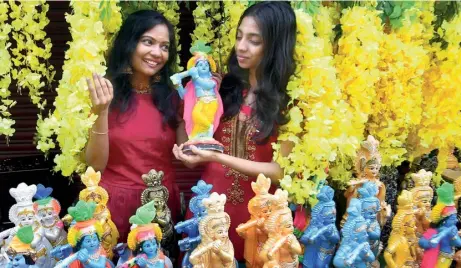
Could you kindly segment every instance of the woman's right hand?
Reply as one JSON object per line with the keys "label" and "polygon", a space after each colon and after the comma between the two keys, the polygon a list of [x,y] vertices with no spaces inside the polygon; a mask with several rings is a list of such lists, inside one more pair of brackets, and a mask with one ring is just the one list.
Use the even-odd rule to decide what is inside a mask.
{"label": "woman's right hand", "polygon": [[104,113],[107,113],[111,102],[113,98],[113,86],[109,80],[97,74],[93,74],[93,81],[87,77],[87,82],[90,93],[92,105],[92,112],[96,114],[96,115],[100,115]]}

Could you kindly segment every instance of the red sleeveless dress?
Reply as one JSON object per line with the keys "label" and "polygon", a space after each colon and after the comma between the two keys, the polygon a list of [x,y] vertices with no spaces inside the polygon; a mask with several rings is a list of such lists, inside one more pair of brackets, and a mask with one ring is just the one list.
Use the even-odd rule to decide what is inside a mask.
{"label": "red sleeveless dress", "polygon": [[[229,215],[231,219],[231,225],[229,231],[229,237],[233,244],[235,257],[238,261],[244,261],[244,241],[237,233],[235,229],[239,224],[244,223],[250,219],[250,215],[248,211],[248,202],[255,195],[251,187],[251,182],[256,180],[256,178],[247,176],[216,162],[208,163],[201,178],[208,183],[213,185],[212,192],[216,192],[227,196],[227,200],[225,210]],[[268,142],[261,144],[257,143],[253,138],[256,133],[256,129],[253,120],[240,121],[238,115],[229,120],[221,122],[214,136],[215,139],[223,144],[225,149],[224,153],[233,156],[257,162],[271,162],[273,158],[273,151],[271,143],[276,141],[276,137],[273,136],[269,138]],[[252,110],[247,106],[243,106],[240,112],[246,114],[248,118]],[[272,193],[276,187],[273,187]]]}
{"label": "red sleeveless dress", "polygon": [[179,191],[175,181],[175,173],[172,160],[173,158],[172,149],[176,141],[176,130],[162,124],[162,115],[152,102],[151,94],[135,94],[133,110],[122,114],[116,111],[111,111],[108,118],[109,130],[109,157],[107,165],[102,176],[101,186],[109,192],[109,200],[108,204],[113,220],[119,231],[120,235],[119,242],[125,242],[130,229],[129,218],[135,214],[136,210],[141,204],[141,193],[146,187],[141,177],[152,169],[165,173],[163,183],[169,190],[168,206],[171,210],[174,221],[179,213]]}

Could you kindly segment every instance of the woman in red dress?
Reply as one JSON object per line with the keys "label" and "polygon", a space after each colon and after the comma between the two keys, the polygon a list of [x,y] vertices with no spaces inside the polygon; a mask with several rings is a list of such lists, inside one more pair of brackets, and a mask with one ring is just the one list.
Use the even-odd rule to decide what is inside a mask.
{"label": "woman in red dress", "polygon": [[[230,55],[228,65],[229,73],[223,78],[220,91],[224,107],[224,115],[214,137],[225,146],[224,154],[208,151],[204,151],[193,148],[194,155],[185,155],[182,151],[182,146],[175,146],[173,150],[175,157],[191,168],[202,163],[207,163],[202,179],[214,186],[212,191],[227,194],[226,212],[231,216],[231,226],[229,232],[229,236],[234,246],[236,259],[241,262],[243,258],[244,242],[234,230],[239,224],[247,221],[250,217],[247,207],[249,199],[254,196],[251,186],[251,182],[256,180],[256,176],[261,173],[272,179],[273,185],[277,185],[279,180],[283,177],[283,170],[273,159],[273,151],[271,143],[277,141],[277,127],[288,122],[285,112],[289,99],[286,88],[290,77],[295,71],[294,52],[296,37],[296,18],[294,12],[288,3],[280,2],[260,2],[248,8],[241,17],[238,26],[235,46]],[[288,154],[291,149],[291,145],[285,142],[282,146],[282,154]]]}
{"label": "woman in red dress", "polygon": [[170,194],[168,205],[172,212],[172,219],[175,220],[179,210],[179,194],[175,179],[171,149],[175,143],[181,143],[187,141],[184,126],[177,115],[179,97],[168,79],[174,72],[176,57],[175,35],[171,23],[161,14],[152,10],[142,10],[132,14],[126,19],[116,37],[108,58],[108,80],[95,74],[92,80],[88,79],[93,111],[98,117],[90,133],[90,137],[86,149],[86,163],[102,173],[101,185],[109,192],[108,206],[120,234],[119,242],[125,242],[130,229],[129,218],[141,204],[140,195],[146,187],[141,177],[152,169],[165,172],[163,184],[168,188]]}

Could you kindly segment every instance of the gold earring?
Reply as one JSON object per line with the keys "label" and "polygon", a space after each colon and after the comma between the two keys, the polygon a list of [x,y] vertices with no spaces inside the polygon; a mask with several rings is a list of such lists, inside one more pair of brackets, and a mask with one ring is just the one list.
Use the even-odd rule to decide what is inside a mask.
{"label": "gold earring", "polygon": [[155,76],[154,74],[153,81],[155,83],[157,83],[161,81],[161,76],[158,72]]}
{"label": "gold earring", "polygon": [[129,75],[133,74],[132,68],[129,66],[125,68],[122,72],[124,74],[128,74]]}

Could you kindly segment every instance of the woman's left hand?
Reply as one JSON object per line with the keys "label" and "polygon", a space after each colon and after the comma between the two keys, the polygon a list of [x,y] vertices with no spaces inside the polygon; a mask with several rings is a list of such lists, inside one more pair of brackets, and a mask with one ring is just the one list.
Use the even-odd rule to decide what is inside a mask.
{"label": "woman's left hand", "polygon": [[178,147],[175,143],[173,150],[173,153],[177,159],[181,161],[186,165],[190,166],[194,166],[203,163],[213,161],[216,159],[217,154],[218,153],[213,151],[201,150],[194,146],[191,146],[191,150],[193,154],[194,155],[188,155],[184,153],[183,152],[183,144]]}

